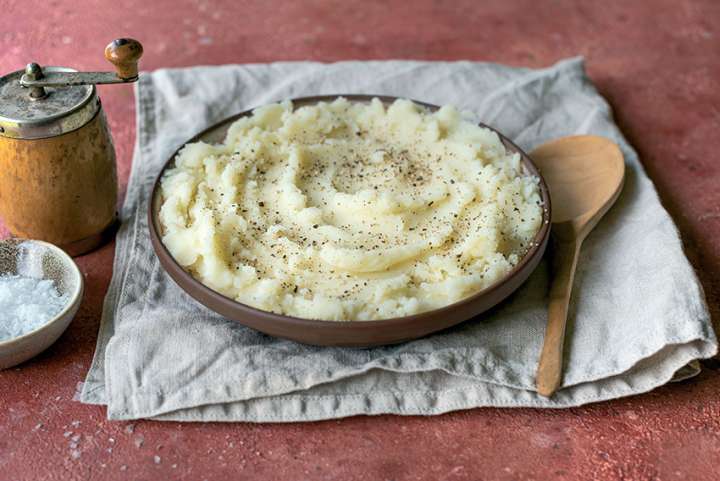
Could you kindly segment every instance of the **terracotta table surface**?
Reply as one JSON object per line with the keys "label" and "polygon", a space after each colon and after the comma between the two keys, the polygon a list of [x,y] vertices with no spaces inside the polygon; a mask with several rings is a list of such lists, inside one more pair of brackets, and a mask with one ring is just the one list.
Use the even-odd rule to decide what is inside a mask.
{"label": "terracotta table surface", "polygon": [[[86,69],[107,69],[101,51],[113,37],[133,36],[145,44],[142,68],[282,60],[409,59],[471,59],[541,68],[567,56],[585,55],[590,75],[613,106],[619,123],[637,150],[682,234],[688,254],[703,283],[715,319],[720,311],[720,170],[718,135],[720,124],[720,4],[717,0],[628,2],[504,1],[330,2],[271,2],[139,0],[28,1],[3,0],[0,21],[0,73],[21,69],[28,61]],[[37,358],[0,374],[0,479],[185,479],[364,479],[381,480],[546,479],[717,479],[720,462],[720,362],[708,360],[700,377],[640,396],[568,410],[478,409],[433,417],[361,417],[307,424],[210,424],[106,421],[104,407],[83,405],[73,399],[77,384],[84,379],[94,351],[103,298],[111,276],[114,245],[77,259],[88,285],[80,312],[60,341]],[[135,133],[132,89],[126,85],[99,88],[116,143],[122,190],[127,182]]]}

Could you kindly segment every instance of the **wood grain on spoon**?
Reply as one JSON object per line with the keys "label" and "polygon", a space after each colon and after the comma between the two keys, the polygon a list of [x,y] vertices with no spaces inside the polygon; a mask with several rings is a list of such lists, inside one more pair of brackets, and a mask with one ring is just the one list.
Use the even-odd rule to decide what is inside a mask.
{"label": "wood grain on spoon", "polygon": [[619,196],[624,181],[625,165],[621,151],[615,143],[603,137],[584,135],[561,138],[544,144],[532,151],[531,156],[549,187],[552,204],[552,274],[548,311],[548,322],[536,377],[537,392],[544,396],[550,396],[561,386],[564,339],[569,303],[577,261],[582,242]]}

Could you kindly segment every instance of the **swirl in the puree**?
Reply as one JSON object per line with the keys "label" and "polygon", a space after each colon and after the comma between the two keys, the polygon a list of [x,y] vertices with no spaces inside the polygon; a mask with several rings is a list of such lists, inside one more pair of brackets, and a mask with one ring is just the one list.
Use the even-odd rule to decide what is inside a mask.
{"label": "swirl in the puree", "polygon": [[223,144],[188,143],[161,180],[163,241],[174,258],[197,279],[209,287],[240,302],[264,310],[304,318],[328,320],[371,320],[406,316],[452,304],[502,279],[524,255],[541,224],[542,208],[537,179],[523,172],[519,155],[507,152],[496,133],[462,119],[455,109],[446,105],[433,114],[408,100],[397,100],[387,108],[377,99],[365,104],[342,99],[294,109],[290,102],[265,106],[232,124]]}

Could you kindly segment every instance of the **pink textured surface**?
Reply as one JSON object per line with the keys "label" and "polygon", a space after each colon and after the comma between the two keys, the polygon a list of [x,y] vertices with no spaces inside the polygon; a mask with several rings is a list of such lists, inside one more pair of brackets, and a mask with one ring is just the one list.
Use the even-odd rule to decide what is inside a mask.
{"label": "pink textured surface", "polygon": [[[578,53],[586,56],[590,75],[615,108],[617,120],[638,151],[685,240],[687,252],[703,283],[714,319],[720,311],[720,167],[717,157],[717,133],[720,126],[720,3],[715,0],[634,2],[517,1],[393,2],[221,2],[173,0],[111,2],[106,0],[28,2],[3,0],[0,18],[0,73],[22,68],[29,61],[88,69],[106,69],[101,50],[112,37],[133,36],[146,45],[142,68],[283,60],[385,59],[390,58],[483,60],[538,67]],[[637,397],[568,410],[480,409],[434,417],[360,417],[319,423],[280,425],[107,422],[104,408],[79,404],[71,399],[89,367],[97,334],[102,302],[112,272],[112,244],[78,260],[87,281],[87,292],[79,314],[63,337],[45,353],[17,368],[0,373],[0,479],[394,479],[462,480],[467,479],[716,479],[720,457],[720,363],[708,360],[700,377]],[[123,190],[129,173],[135,128],[132,88],[120,86],[100,89],[116,144]]]}

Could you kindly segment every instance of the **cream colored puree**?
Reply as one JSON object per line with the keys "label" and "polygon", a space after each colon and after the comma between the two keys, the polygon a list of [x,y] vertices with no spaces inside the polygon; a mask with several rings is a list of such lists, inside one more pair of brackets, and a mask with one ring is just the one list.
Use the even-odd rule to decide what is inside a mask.
{"label": "cream colored puree", "polygon": [[298,317],[328,320],[373,320],[409,315],[449,305],[500,280],[523,256],[542,223],[538,179],[522,174],[519,155],[508,153],[494,132],[461,119],[456,109],[447,106],[432,114],[411,102],[400,99],[386,109],[377,98],[368,104],[342,100],[294,109],[290,102],[263,107],[232,125],[223,144],[211,145],[200,142],[186,145],[162,180],[163,203],[159,217],[164,228],[163,241],[175,259],[205,285],[225,295],[256,308]]}

